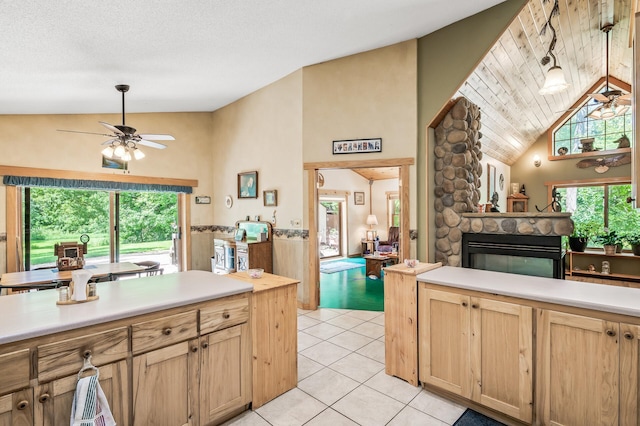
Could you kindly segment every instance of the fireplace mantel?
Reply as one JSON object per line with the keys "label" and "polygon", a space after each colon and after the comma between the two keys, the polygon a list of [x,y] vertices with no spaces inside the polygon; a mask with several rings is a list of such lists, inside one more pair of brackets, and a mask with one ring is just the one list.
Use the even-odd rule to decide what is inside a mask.
{"label": "fireplace mantel", "polygon": [[464,233],[476,233],[499,234],[553,236],[567,236],[572,234],[574,225],[571,219],[571,213],[541,213],[519,212],[517,213],[462,213],[459,228]]}

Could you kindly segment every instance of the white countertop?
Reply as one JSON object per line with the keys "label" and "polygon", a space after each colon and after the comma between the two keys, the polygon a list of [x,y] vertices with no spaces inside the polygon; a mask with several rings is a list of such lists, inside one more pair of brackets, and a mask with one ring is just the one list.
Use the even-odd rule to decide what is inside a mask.
{"label": "white countertop", "polygon": [[70,305],[56,305],[58,295],[56,290],[49,290],[4,296],[0,296],[0,310],[3,319],[0,323],[0,344],[8,343],[30,338],[73,329],[157,311],[252,291],[253,285],[239,280],[205,271],[187,271],[178,273],[110,282],[97,283],[98,300]]}
{"label": "white countertop", "polygon": [[557,304],[640,317],[640,289],[588,283],[497,272],[465,268],[444,266],[421,274],[416,277],[418,281],[458,288]]}

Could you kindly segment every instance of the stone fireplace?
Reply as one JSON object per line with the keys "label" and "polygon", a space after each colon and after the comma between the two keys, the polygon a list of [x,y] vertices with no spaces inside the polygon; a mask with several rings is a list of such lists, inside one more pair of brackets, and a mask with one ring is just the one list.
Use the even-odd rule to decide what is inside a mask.
{"label": "stone fireplace", "polygon": [[[469,241],[474,252],[485,249],[487,255],[508,256],[518,257],[518,252],[530,258],[545,257],[552,260],[555,276],[560,269],[564,252],[561,246],[561,236],[571,234],[573,226],[569,213],[478,213],[482,172],[481,115],[479,107],[464,98],[459,98],[435,129],[435,199],[434,203],[436,232],[435,249],[435,261],[451,266],[469,266]],[[495,235],[482,237],[473,234]]]}

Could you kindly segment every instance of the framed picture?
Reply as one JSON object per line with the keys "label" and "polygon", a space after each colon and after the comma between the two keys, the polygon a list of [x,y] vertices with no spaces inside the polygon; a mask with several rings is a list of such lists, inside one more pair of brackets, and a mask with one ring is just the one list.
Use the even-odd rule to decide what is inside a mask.
{"label": "framed picture", "polygon": [[102,166],[103,168],[107,168],[119,170],[124,170],[124,171],[128,170],[128,162],[119,159],[113,158],[107,158],[107,157],[103,155],[102,158]]}
{"label": "framed picture", "polygon": [[234,235],[234,240],[237,241],[243,241],[245,236],[246,230],[242,228],[237,228]]}
{"label": "framed picture", "polygon": [[258,171],[252,171],[250,172],[238,173],[238,199],[254,198],[258,197]]}
{"label": "framed picture", "polygon": [[375,138],[373,139],[366,139],[344,140],[333,141],[333,154],[369,153],[374,152],[382,152],[382,138]]}
{"label": "framed picture", "polygon": [[277,190],[264,190],[263,193],[264,206],[277,206]]}
{"label": "framed picture", "polygon": [[354,192],[354,204],[357,205],[363,205],[365,204],[364,197],[364,192]]}

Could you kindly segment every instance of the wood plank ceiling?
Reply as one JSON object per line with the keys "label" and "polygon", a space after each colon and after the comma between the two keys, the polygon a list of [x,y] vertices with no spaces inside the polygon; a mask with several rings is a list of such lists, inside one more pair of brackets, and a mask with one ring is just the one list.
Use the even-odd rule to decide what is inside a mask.
{"label": "wood plank ceiling", "polygon": [[543,5],[543,0],[530,0],[458,91],[455,97],[464,96],[481,108],[482,140],[483,151],[488,155],[509,165],[513,164],[559,117],[586,93],[598,80],[606,75],[606,37],[600,26],[613,20],[614,27],[609,34],[610,44],[609,75],[629,84],[632,83],[632,53],[630,33],[630,20],[636,0],[559,0],[560,15],[551,19],[557,33],[557,41],[554,53],[570,87],[561,93],[543,96],[538,93],[544,82],[547,71],[554,63],[543,66],[540,61],[546,54],[551,40],[551,30],[541,37],[540,30],[547,20],[554,0]]}

